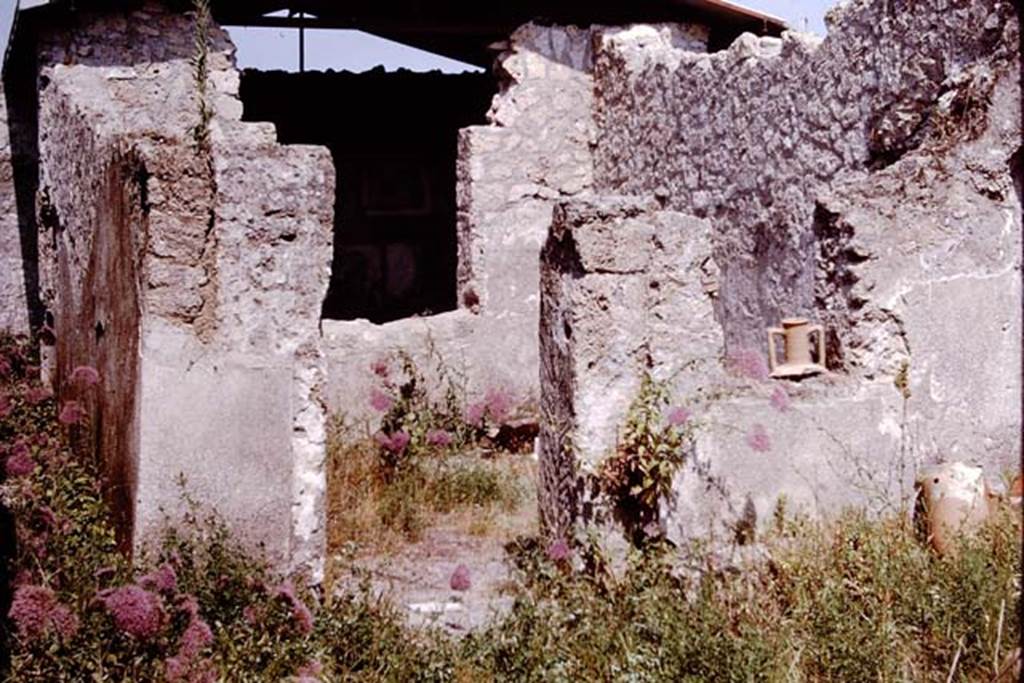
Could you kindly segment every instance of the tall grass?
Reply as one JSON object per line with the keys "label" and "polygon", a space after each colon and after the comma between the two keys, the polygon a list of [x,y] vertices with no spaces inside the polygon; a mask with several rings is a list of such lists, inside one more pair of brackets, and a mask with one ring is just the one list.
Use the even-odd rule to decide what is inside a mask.
{"label": "tall grass", "polygon": [[[991,681],[1021,639],[1021,523],[1019,512],[1007,510],[954,555],[939,557],[919,542],[903,518],[872,519],[855,512],[827,524],[778,519],[778,532],[765,542],[763,558],[738,567],[722,566],[712,555],[653,542],[631,552],[626,570],[612,575],[597,543],[545,548],[534,538],[510,545],[509,561],[517,568],[512,611],[484,629],[457,640],[430,630],[409,629],[395,608],[373,595],[367,586],[329,597],[275,574],[216,519],[197,509],[152,542],[151,550],[130,560],[118,554],[94,468],[69,454],[56,403],[31,380],[33,360],[24,347],[0,339],[0,456],[4,470],[3,502],[14,514],[19,543],[10,568],[16,597],[1,635],[12,660],[0,678],[7,681],[659,681]],[[462,492],[491,491],[489,483],[441,485],[436,500],[463,505]],[[60,408],[68,421],[82,417]]]}
{"label": "tall grass", "polygon": [[340,549],[350,542],[382,551],[405,542],[418,540],[424,530],[441,516],[459,512],[467,516],[485,520],[495,513],[510,513],[528,501],[527,488],[530,481],[532,465],[528,457],[514,454],[491,454],[487,459],[473,453],[462,455],[444,451],[416,454],[406,460],[401,468],[392,470],[380,459],[380,446],[371,439],[354,439],[339,428],[334,428],[328,446],[328,464],[329,548]]}

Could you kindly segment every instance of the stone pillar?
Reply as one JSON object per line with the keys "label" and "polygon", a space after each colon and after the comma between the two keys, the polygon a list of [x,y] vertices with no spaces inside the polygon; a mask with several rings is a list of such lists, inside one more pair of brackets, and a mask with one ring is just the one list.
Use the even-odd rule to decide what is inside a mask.
{"label": "stone pillar", "polygon": [[711,258],[711,242],[707,222],[683,214],[663,211],[653,199],[613,197],[571,199],[556,205],[550,233],[541,258],[541,402],[542,408],[539,498],[543,530],[551,536],[565,536],[580,517],[587,517],[584,481],[613,449],[627,411],[648,371],[658,380],[669,380],[677,394],[684,396],[698,386],[698,380],[716,368],[722,345],[721,329],[714,318],[712,298],[718,273]]}
{"label": "stone pillar", "polygon": [[[319,330],[320,309],[329,279],[335,178],[329,151],[319,147],[278,145],[272,125],[242,123],[233,47],[220,27],[211,27],[206,84],[197,84],[193,70],[196,30],[193,18],[150,3],[131,13],[81,14],[75,25],[44,28],[40,47],[40,214],[44,298],[55,318],[57,333],[57,387],[61,400],[76,398],[64,381],[76,365],[93,365],[101,372],[102,384],[87,401],[90,429],[78,445],[100,457],[125,544],[137,548],[155,540],[155,532],[182,511],[184,502],[177,481],[184,476],[189,497],[217,510],[239,537],[260,548],[277,568],[306,570],[314,581],[320,577],[324,552],[325,410],[322,398],[324,369]],[[208,143],[197,132],[202,97],[210,110]]]}

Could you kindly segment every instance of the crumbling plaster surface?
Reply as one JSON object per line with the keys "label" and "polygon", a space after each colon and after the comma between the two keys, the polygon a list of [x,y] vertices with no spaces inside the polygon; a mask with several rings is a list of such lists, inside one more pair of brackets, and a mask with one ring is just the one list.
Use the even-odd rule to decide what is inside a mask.
{"label": "crumbling plaster surface", "polygon": [[1011,176],[1010,159],[1021,147],[1020,88],[1017,69],[982,63],[975,72],[993,81],[984,103],[973,115],[982,132],[973,138],[963,130],[925,140],[921,147],[880,172],[847,176],[819,196],[816,229],[820,250],[817,278],[818,307],[834,332],[837,355],[849,373],[869,379],[894,378],[905,365],[909,371],[909,414],[922,449],[945,459],[976,459],[998,470],[1010,470],[1018,463],[1021,434],[1021,293],[1022,207]]}
{"label": "crumbling plaster surface", "polygon": [[[655,197],[635,201],[705,216],[721,278],[714,311],[725,342],[714,355],[727,362],[697,378],[701,390],[674,398],[693,410],[694,445],[660,513],[664,530],[677,542],[701,536],[731,542],[744,524],[763,525],[781,498],[793,509],[824,515],[849,504],[896,511],[908,502],[915,471],[925,462],[958,459],[982,463],[993,480],[1018,465],[1021,433],[1021,200],[1010,169],[1021,143],[1016,20],[1006,3],[978,1],[949,3],[849,2],[841,7],[824,44],[790,33],[779,41],[742,37],[724,54],[698,55],[676,50],[644,27],[605,36],[598,52],[595,87],[599,143],[595,152],[598,190]],[[588,400],[579,387],[598,386],[590,401],[634,390],[640,380],[613,373],[587,350],[614,341],[625,348],[642,348],[646,333],[603,320],[601,292],[586,292],[565,267],[546,259],[542,266],[542,348],[558,349],[571,380],[545,374],[542,390],[556,405],[545,404],[544,438]],[[797,384],[763,377],[756,359],[766,359],[765,328],[794,313],[823,320],[829,328],[829,374]],[[541,471],[557,468],[579,491],[595,460],[612,454],[617,434],[608,429],[594,442],[584,425],[570,420],[568,432],[549,442],[571,444],[570,455],[543,446]],[[570,485],[559,482],[542,515],[573,510]],[[647,366],[656,377],[672,366],[671,359]],[[558,310],[571,324],[562,328],[549,318]],[[556,215],[550,239],[566,231]],[[728,370],[746,365],[746,378]],[[547,527],[562,532],[561,518]],[[730,356],[755,362],[729,363]]]}
{"label": "crumbling plaster surface", "polygon": [[709,218],[721,237],[715,251],[723,269],[719,314],[730,351],[764,348],[763,330],[785,315],[815,313],[814,197],[844,172],[882,166],[918,144],[938,123],[941,97],[962,88],[972,62],[1001,52],[1003,61],[1012,61],[1017,47],[1012,4],[995,0],[926,0],[904,4],[856,0],[838,6],[829,18],[830,30],[826,39],[788,32],[780,39],[743,35],[727,50],[710,54],[693,53],[657,43],[640,31],[605,34],[595,61],[595,117],[599,143],[595,150],[595,184],[600,192],[661,195],[670,208]]}
{"label": "crumbling plaster surface", "polygon": [[[99,365],[97,349],[107,349],[103,391],[124,391],[135,398],[121,427],[129,468],[108,485],[131,491],[128,516],[132,542],[138,546],[183,503],[174,481],[184,474],[191,497],[214,507],[251,542],[261,544],[272,562],[319,573],[323,555],[324,361],[319,339],[319,313],[329,277],[335,172],[326,149],[276,145],[273,126],[242,123],[233,48],[220,28],[212,27],[206,95],[212,112],[208,145],[195,136],[200,114],[192,64],[195,32],[192,19],[152,3],[130,14],[80,15],[75,26],[50,26],[40,37],[40,219],[45,244],[42,295],[56,317],[59,386],[77,364]],[[134,198],[122,208],[133,217],[129,238],[115,242],[104,216],[104,174],[122,167],[121,156],[134,160],[122,179]],[[116,299],[134,310],[135,317],[84,307],[91,293],[113,285],[133,294]],[[93,265],[118,244],[131,245],[128,268],[104,273]],[[90,346],[80,341],[100,325],[121,331]],[[95,445],[99,453],[111,452],[103,440]]]}
{"label": "crumbling plaster surface", "polygon": [[4,91],[0,86],[0,331],[18,334],[28,333],[30,329],[30,319],[26,286],[26,269],[30,269],[36,264],[26,261],[22,249],[21,224],[19,217],[18,196],[15,179],[15,156],[9,132],[10,124],[7,100]]}

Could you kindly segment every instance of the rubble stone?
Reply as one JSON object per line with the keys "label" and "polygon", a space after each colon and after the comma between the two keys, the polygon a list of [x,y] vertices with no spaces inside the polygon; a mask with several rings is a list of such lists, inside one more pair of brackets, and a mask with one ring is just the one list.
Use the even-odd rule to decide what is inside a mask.
{"label": "rubble stone", "polygon": [[[787,31],[780,40],[743,35],[726,50],[709,54],[655,44],[634,30],[603,33],[595,55],[595,192],[646,195],[661,191],[669,208],[712,220],[717,234],[716,257],[723,269],[719,313],[730,349],[763,348],[762,331],[784,316],[815,314],[815,197],[846,173],[884,168],[940,132],[944,98],[985,97],[987,82],[965,76],[979,60],[999,73],[1016,75],[1017,23],[1010,3],[998,0],[928,0],[906,4],[858,0],[843,3],[832,15],[832,27],[824,40]],[[978,91],[966,92],[972,82]]]}

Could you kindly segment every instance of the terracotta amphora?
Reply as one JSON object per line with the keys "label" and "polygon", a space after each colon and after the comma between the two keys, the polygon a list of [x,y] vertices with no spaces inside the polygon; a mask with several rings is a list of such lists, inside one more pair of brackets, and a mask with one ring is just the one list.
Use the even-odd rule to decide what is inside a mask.
{"label": "terracotta amphora", "polygon": [[943,554],[954,553],[958,540],[977,531],[988,518],[998,504],[990,493],[983,476],[982,468],[959,462],[951,462],[925,468],[920,472],[916,483],[923,507],[929,542],[938,553]]}
{"label": "terracotta amphora", "polygon": [[[796,378],[824,372],[825,347],[824,328],[821,324],[813,324],[803,318],[784,318],[781,328],[768,328],[770,374],[774,378]],[[784,363],[779,363],[777,349],[775,341],[777,336],[782,336],[784,340],[783,347],[785,358]],[[814,362],[811,352],[812,335],[817,335],[818,362]]]}

